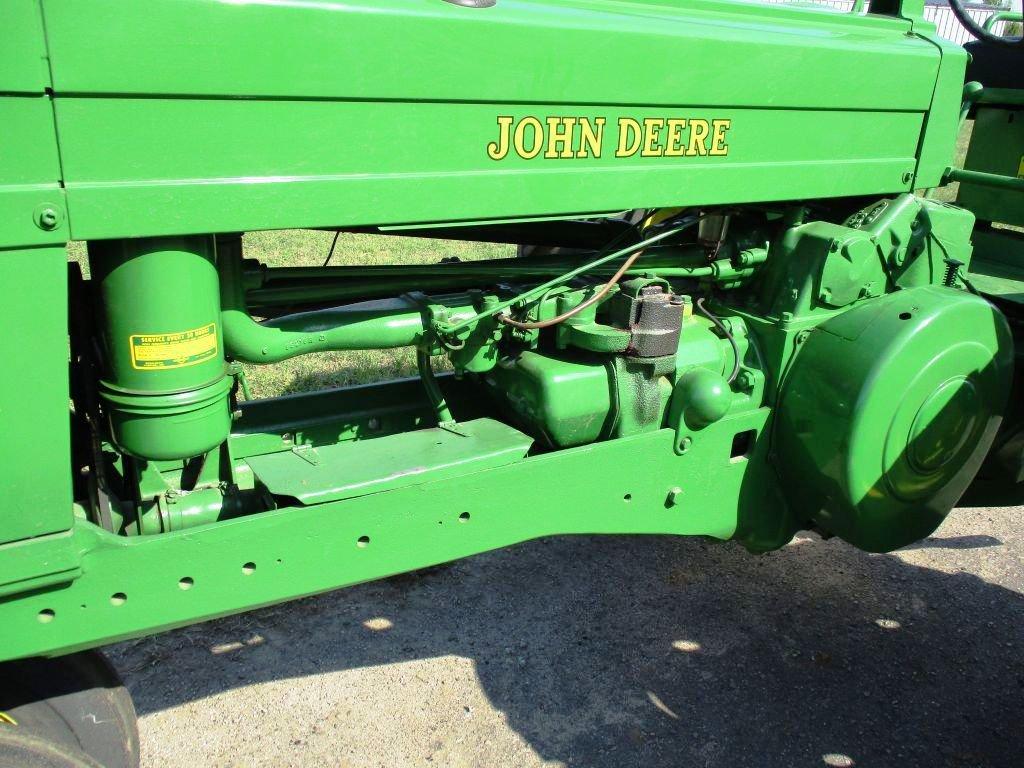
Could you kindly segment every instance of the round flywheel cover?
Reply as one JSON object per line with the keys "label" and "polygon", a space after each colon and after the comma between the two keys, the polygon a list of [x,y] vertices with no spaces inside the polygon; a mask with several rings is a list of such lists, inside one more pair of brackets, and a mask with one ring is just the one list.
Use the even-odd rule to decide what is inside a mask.
{"label": "round flywheel cover", "polygon": [[865,550],[880,552],[893,550],[931,534],[957,502],[978,469],[999,427],[1012,380],[1013,346],[1007,322],[998,309],[980,297],[949,288],[931,286],[899,291],[857,306],[822,323],[804,341],[782,385],[774,432],[776,461],[788,499],[803,518]]}

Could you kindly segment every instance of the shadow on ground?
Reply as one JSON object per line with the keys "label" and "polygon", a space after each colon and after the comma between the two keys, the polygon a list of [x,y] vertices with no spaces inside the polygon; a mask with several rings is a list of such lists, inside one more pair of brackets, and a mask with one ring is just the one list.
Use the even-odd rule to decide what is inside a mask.
{"label": "shadow on ground", "polygon": [[[152,712],[245,684],[448,654],[472,658],[482,690],[541,758],[582,766],[822,766],[1019,766],[1024,745],[1024,669],[1020,654],[1024,625],[1024,596],[965,573],[950,574],[907,564],[892,556],[869,556],[840,543],[807,538],[768,556],[753,557],[734,545],[664,537],[578,537],[534,542],[461,562],[449,568],[359,587],[118,647],[113,656],[127,676],[140,713]],[[992,536],[949,540],[952,547],[1000,547]],[[213,655],[210,648],[233,642],[240,650]],[[257,646],[236,641],[255,632],[263,639]],[[204,669],[201,677],[181,675],[181,666]]]}

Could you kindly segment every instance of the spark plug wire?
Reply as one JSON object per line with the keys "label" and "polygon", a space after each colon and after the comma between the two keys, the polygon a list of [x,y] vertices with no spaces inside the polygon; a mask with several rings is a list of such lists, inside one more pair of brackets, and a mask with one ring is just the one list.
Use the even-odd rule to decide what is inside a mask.
{"label": "spark plug wire", "polygon": [[733,335],[717,316],[704,307],[704,302],[706,297],[700,297],[695,303],[698,310],[719,329],[731,345],[734,355],[734,363],[732,371],[727,380],[729,384],[733,383],[739,374],[741,366],[741,355],[736,341]]}
{"label": "spark plug wire", "polygon": [[[558,316],[542,321],[526,322],[514,320],[506,314],[498,315],[499,321],[506,325],[522,330],[532,330],[548,328],[562,323],[603,299],[620,280],[623,276],[645,252],[647,248],[641,248],[628,257],[610,279],[599,290],[586,300]],[[651,225],[657,215],[657,211],[652,211],[642,219],[634,229],[642,231]],[[696,217],[673,231],[680,231],[699,222],[705,215]],[[654,238],[641,242],[641,245],[647,245],[653,242]],[[607,249],[615,245],[622,235],[605,248]],[[671,219],[666,219],[658,223],[663,224]],[[669,233],[664,233],[659,239]]]}
{"label": "spark plug wire", "polygon": [[462,319],[455,323],[435,323],[435,331],[442,335],[452,335],[473,325],[485,317],[497,317],[505,310],[515,304],[519,304],[535,298],[555,287],[608,262],[646,249],[647,247],[688,229],[699,221],[699,216],[691,220],[609,254],[600,256],[596,259],[509,299],[504,300],[495,306],[469,317]]}

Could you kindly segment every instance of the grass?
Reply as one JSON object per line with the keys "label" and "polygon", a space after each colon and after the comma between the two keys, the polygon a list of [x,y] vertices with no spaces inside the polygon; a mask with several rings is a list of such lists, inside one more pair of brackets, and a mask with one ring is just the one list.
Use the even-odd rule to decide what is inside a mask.
{"label": "grass", "polygon": [[[422,238],[353,234],[341,234],[330,263],[338,266],[388,264],[398,263],[421,264],[435,263],[443,258],[457,257],[462,260],[513,256],[513,247],[504,245],[432,240]],[[335,233],[329,231],[285,230],[246,233],[243,242],[246,257],[257,258],[270,266],[321,266],[326,258]]]}

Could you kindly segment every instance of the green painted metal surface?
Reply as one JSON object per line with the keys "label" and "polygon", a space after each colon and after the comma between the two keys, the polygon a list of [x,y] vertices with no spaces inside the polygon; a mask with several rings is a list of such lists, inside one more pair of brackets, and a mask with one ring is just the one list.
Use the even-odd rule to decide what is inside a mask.
{"label": "green painted metal surface", "polygon": [[[62,586],[81,576],[81,536],[71,527],[74,523],[72,516],[68,514],[66,522],[68,529],[62,532],[25,539],[3,545],[0,561],[0,606],[3,598],[9,595],[20,595],[37,590]],[[13,627],[8,633],[14,632]]]}
{"label": "green painted metal surface", "polygon": [[984,299],[946,288],[928,286],[894,293],[827,320],[804,341],[781,399],[775,431],[780,466],[790,502],[807,517],[817,520],[824,528],[869,551],[889,551],[929,535],[965,491],[995,437],[1008,396],[1013,367],[1012,338],[1004,317]]}
{"label": "green painted metal surface", "polygon": [[[580,345],[571,345],[576,349],[553,351],[526,351],[496,367],[487,375],[488,391],[516,419],[525,420],[548,446],[564,448],[659,428],[665,422],[667,406],[678,378],[685,368],[672,364],[669,370],[658,370],[658,364],[620,366],[609,363],[609,356],[581,350]],[[686,367],[703,367],[721,374],[731,362],[726,342],[712,332],[712,324],[704,318],[691,316],[684,320],[676,358]],[[731,394],[725,401],[726,412],[732,404]],[[743,327],[736,325],[735,334],[741,336]],[[676,424],[669,416],[668,425]]]}
{"label": "green painted metal surface", "polygon": [[[301,509],[292,509],[141,540],[127,540],[81,522],[75,533],[82,560],[83,575],[64,588],[1,603],[0,643],[5,658],[64,651],[150,632],[426,566],[532,538],[559,533],[669,533],[730,537],[736,528],[735,506],[722,500],[754,494],[760,506],[771,502],[763,493],[769,471],[761,442],[744,461],[729,458],[733,432],[762,429],[769,412],[759,411],[728,420],[726,428],[697,441],[683,460],[671,452],[672,433],[664,431],[577,448],[443,481]],[[685,491],[677,505],[667,506],[668,494],[677,485]],[[644,455],[644,473],[623,472]],[[126,595],[124,603],[110,599],[117,592]],[[253,563],[256,569],[246,574],[245,564]]]}
{"label": "green painted metal surface", "polygon": [[0,122],[4,127],[3,150],[0,154],[0,218],[3,222],[0,246],[31,246],[49,244],[62,244],[70,238],[68,218],[65,208],[65,191],[60,185],[61,176],[51,100],[42,94],[31,96],[11,96],[0,93]]}
{"label": "green painted metal surface", "polygon": [[[297,445],[329,445],[357,440],[364,440],[435,425],[431,420],[429,403],[419,379],[408,378],[379,383],[318,391],[239,403],[239,417],[234,423],[230,441],[232,454],[240,458],[291,449]],[[480,417],[465,381],[458,381],[449,374],[437,377],[447,398],[459,403],[459,418],[466,420]]]}
{"label": "green painted metal surface", "polygon": [[0,50],[0,92],[7,94],[24,94],[41,96],[50,85],[50,81],[40,4],[35,0],[13,0],[5,5],[4,16],[6,43]]}
{"label": "green painted metal surface", "polygon": [[[664,63],[686,55],[703,62],[725,41],[748,45],[747,55],[717,62],[733,75],[761,75],[731,79],[732,104],[863,108],[905,106],[906,97],[895,89],[864,89],[865,72],[883,72],[887,55],[905,54],[913,68],[901,75],[911,87],[924,85],[929,91],[917,95],[917,107],[927,105],[933,71],[921,61],[934,57],[928,47],[901,38],[912,24],[896,18],[860,18],[791,7],[773,8],[728,2],[663,0],[611,3],[580,0],[508,0],[488,9],[468,9],[448,4],[399,0],[342,5],[321,0],[233,5],[202,0],[155,0],[142,7],[116,0],[42,0],[57,90],[78,93],[237,95],[250,97],[305,96],[316,98],[375,97],[418,100],[493,100],[497,93],[517,102],[557,101],[569,94],[579,103],[660,103],[665,89],[679,93],[682,102],[707,103],[706,82],[665,66],[665,81],[650,77],[649,63],[633,56],[639,46]],[[516,74],[543,64],[562,62],[567,81],[523,79]],[[591,62],[612,78],[605,83],[569,55],[599,41],[600,59]],[[813,66],[848,58],[853,68],[829,72],[833,90],[815,91],[825,74]],[[423,63],[413,74],[405,66],[405,57]],[[791,86],[773,95],[764,86],[783,83]],[[263,43],[262,56],[251,56],[252,41]],[[740,21],[764,22],[755,33]],[[452,63],[477,61],[476,72]],[[786,58],[789,51],[800,51],[802,62]],[[526,37],[534,40],[534,46],[517,47]],[[723,93],[709,103],[729,103]],[[201,34],[207,45],[191,45]]]}
{"label": "green painted metal surface", "polygon": [[450,477],[502,466],[523,459],[534,441],[526,435],[493,419],[476,419],[460,423],[456,429],[429,428],[383,437],[363,443],[343,443],[323,447],[299,446],[289,451],[251,457],[246,460],[257,480],[273,494],[293,498],[304,506],[388,491],[410,485],[433,482]]}
{"label": "green painted metal surface", "polygon": [[[734,127],[729,157],[682,163],[672,158],[616,159],[610,130],[604,158],[530,161],[510,158],[499,165],[487,157],[485,148],[497,136],[495,117],[501,114],[603,116],[612,127],[620,117],[661,119],[694,113],[684,105],[673,108],[555,105],[545,103],[297,102],[250,100],[98,100],[73,98],[56,102],[73,233],[77,239],[126,235],[121,220],[155,212],[149,227],[153,233],[472,219],[656,206],[721,203],[737,199],[784,199],[831,196],[839,190],[868,194],[910,189],[921,128],[921,111],[837,111],[700,109],[701,117],[730,119]],[[124,126],[124,133],[110,137],[111,126]]]}
{"label": "green painted metal surface", "polygon": [[3,127],[3,136],[0,140],[0,247],[62,244],[68,240],[69,232],[54,124],[52,99],[45,92],[51,86],[40,9],[36,0],[13,0],[4,6],[3,26],[5,43],[0,47],[0,123]]}
{"label": "green painted metal surface", "polygon": [[587,354],[553,355],[535,351],[525,351],[511,364],[497,367],[488,378],[497,397],[515,402],[517,417],[528,421],[549,445],[560,447],[569,447],[592,442],[608,431],[617,406],[612,403],[613,391],[608,378],[616,374],[608,371],[601,357]]}
{"label": "green painted metal surface", "polygon": [[3,358],[5,375],[0,378],[0,433],[6,437],[0,444],[0,544],[67,530],[72,525],[72,493],[70,469],[70,448],[67,319],[67,264],[63,247],[0,250],[0,284],[6,288],[0,312],[0,326],[3,332]]}
{"label": "green painted metal surface", "polygon": [[[90,243],[89,258],[98,299],[100,338],[106,363],[99,394],[107,406],[113,441],[128,454],[145,459],[184,459],[208,452],[226,440],[230,425],[226,398],[232,382],[226,377],[218,282],[212,238],[191,237],[101,241]],[[180,286],[183,290],[169,290],[168,286]]]}
{"label": "green painted metal surface", "polygon": [[961,123],[959,117],[948,106],[958,100],[962,91],[968,55],[957,45],[933,34],[927,38],[940,52],[939,68],[932,98],[932,109],[928,112],[921,138],[915,180],[915,188],[935,187],[943,183],[944,166],[955,152]]}
{"label": "green painted metal surface", "polygon": [[1021,263],[1021,257],[1024,252],[1024,234],[1013,230],[989,228],[977,231],[972,235],[975,248],[970,267],[970,281],[983,294],[1019,304],[1024,303],[1024,270]]}

